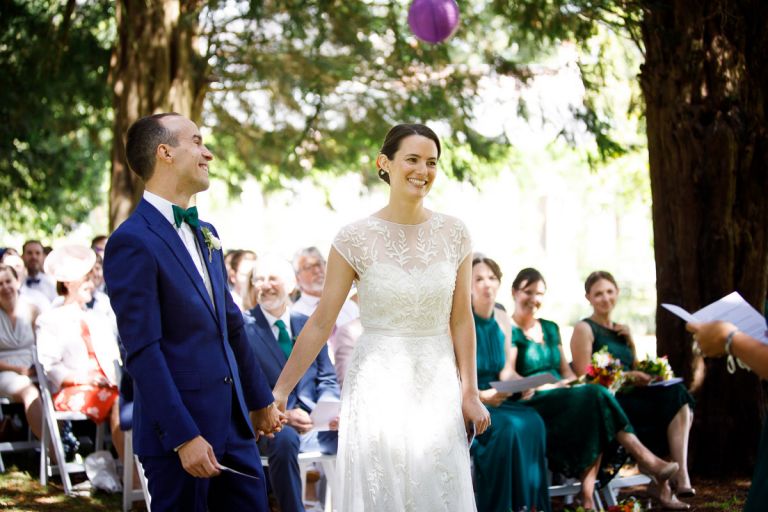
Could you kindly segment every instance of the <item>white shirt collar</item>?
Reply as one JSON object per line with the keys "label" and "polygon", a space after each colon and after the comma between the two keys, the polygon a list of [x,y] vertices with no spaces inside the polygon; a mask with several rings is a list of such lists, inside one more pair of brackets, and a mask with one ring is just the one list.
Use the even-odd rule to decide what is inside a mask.
{"label": "white shirt collar", "polygon": [[261,308],[262,312],[267,320],[270,326],[273,327],[276,321],[279,319],[283,321],[289,333],[292,334],[290,326],[290,309],[286,308],[285,312],[278,318],[272,315],[263,308]]}
{"label": "white shirt collar", "polygon": [[174,204],[166,199],[147,190],[145,190],[143,194],[143,198],[159,211],[174,227],[176,227],[172,208]]}
{"label": "white shirt collar", "polygon": [[300,297],[298,302],[303,302],[313,307],[317,305],[319,303],[320,297],[315,296],[307,294],[308,293],[302,293]]}

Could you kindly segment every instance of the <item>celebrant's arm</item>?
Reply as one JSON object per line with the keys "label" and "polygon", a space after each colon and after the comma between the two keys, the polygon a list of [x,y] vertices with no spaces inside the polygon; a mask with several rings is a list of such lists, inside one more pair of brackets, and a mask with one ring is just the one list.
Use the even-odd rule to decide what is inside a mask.
{"label": "celebrant's arm", "polygon": [[768,345],[742,332],[734,324],[727,322],[717,321],[705,323],[690,323],[686,326],[689,331],[693,333],[704,355],[708,357],[721,357],[726,355],[726,343],[729,335],[733,333],[730,349],[730,353],[741,361],[763,379],[768,379]]}
{"label": "celebrant's arm", "polygon": [[281,410],[285,410],[287,398],[290,393],[315,359],[328,338],[351,287],[355,276],[355,271],[334,248],[331,248],[328,261],[326,278],[321,298],[315,311],[306,323],[297,339],[293,350],[275,386],[273,393],[276,403]]}

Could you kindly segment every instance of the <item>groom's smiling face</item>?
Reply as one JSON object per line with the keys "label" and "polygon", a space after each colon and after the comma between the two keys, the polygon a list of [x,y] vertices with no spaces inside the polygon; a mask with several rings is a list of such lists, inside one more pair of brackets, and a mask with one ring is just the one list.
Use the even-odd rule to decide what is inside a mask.
{"label": "groom's smiling face", "polygon": [[172,154],[174,168],[177,174],[177,187],[187,193],[192,194],[206,190],[209,185],[209,162],[213,159],[213,155],[204,144],[202,136],[197,126],[190,120],[182,116],[170,116],[161,121],[169,130],[175,134],[179,144],[168,148]]}

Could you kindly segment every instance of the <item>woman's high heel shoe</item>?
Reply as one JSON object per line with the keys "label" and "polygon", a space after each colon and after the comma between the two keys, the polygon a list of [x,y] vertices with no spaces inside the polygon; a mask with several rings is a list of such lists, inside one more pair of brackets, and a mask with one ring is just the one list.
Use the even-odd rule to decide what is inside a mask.
{"label": "woman's high heel shoe", "polygon": [[669,480],[679,469],[678,463],[674,462],[669,462],[659,470],[655,472],[645,465],[641,463],[638,463],[638,468],[640,472],[651,478],[653,482],[658,484],[666,480]]}

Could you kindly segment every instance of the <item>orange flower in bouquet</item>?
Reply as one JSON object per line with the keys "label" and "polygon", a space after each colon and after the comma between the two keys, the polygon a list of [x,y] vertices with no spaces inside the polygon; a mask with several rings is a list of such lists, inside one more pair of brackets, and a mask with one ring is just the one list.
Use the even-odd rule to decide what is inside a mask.
{"label": "orange flower in bouquet", "polygon": [[590,363],[587,367],[584,379],[586,383],[602,385],[613,393],[620,389],[624,380],[624,375],[621,361],[609,353],[607,347],[603,347],[602,349],[594,353]]}

